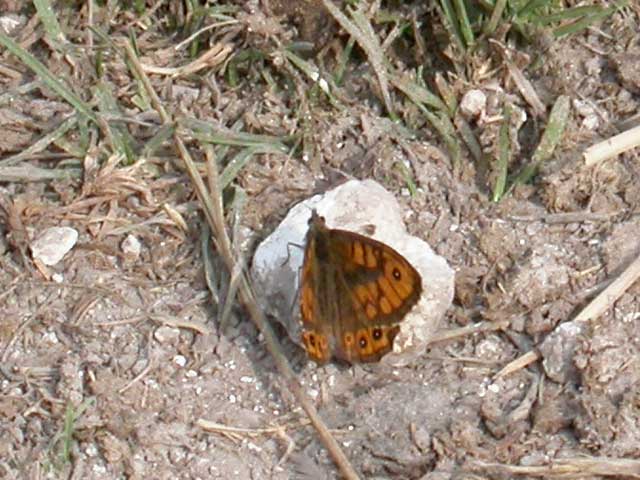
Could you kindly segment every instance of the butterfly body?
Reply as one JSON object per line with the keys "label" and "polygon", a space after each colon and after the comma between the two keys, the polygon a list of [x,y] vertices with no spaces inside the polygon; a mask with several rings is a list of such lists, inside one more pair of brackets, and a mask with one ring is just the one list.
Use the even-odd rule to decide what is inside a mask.
{"label": "butterfly body", "polygon": [[392,349],[393,341],[399,330],[398,324],[418,301],[422,290],[420,275],[406,259],[388,245],[357,233],[344,230],[328,228],[323,217],[313,211],[309,222],[301,280],[300,306],[303,325],[302,340],[309,357],[321,365],[334,357],[349,362],[375,362]]}

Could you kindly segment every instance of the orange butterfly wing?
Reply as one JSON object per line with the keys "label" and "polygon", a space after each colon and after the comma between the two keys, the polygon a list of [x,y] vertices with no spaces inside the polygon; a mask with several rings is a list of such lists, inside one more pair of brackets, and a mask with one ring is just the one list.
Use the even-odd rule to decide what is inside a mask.
{"label": "orange butterfly wing", "polygon": [[404,257],[387,245],[354,232],[327,228],[323,219],[314,211],[309,222],[301,281],[300,305],[303,324],[302,339],[309,356],[318,363],[324,363],[334,357],[350,362],[375,362],[392,349],[393,341],[399,330],[398,324],[417,302],[422,292],[421,277]]}

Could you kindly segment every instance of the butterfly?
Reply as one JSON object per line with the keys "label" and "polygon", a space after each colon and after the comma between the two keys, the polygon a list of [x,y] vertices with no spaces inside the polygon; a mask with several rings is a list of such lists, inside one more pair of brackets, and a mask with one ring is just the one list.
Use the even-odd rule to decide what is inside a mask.
{"label": "butterfly", "polygon": [[334,357],[350,363],[363,362],[376,362],[392,349],[394,340],[400,329],[399,324],[420,298],[422,287],[421,277],[415,269],[402,255],[386,244],[354,232],[328,228],[324,218],[313,209],[308,225],[300,287],[300,307],[302,322],[302,341],[309,357],[321,365]]}

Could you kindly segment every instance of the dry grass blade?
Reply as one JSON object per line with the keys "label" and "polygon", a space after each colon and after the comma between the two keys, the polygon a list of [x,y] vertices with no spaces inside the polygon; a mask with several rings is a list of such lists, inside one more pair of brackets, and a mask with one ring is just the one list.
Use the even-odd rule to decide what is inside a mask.
{"label": "dry grass blade", "polygon": [[30,165],[22,165],[18,166],[0,167],[0,181],[5,182],[35,182],[69,178],[81,178],[82,172],[78,169],[74,169],[54,170],[41,168]]}
{"label": "dry grass blade", "polygon": [[431,338],[430,343],[432,344],[438,342],[454,340],[463,337],[476,334],[480,332],[488,332],[502,330],[508,327],[510,323],[507,319],[503,321],[495,322],[485,322],[455,329],[435,333]]}
{"label": "dry grass blade", "polygon": [[530,81],[526,78],[524,74],[511,60],[507,59],[505,62],[510,75],[523,97],[532,108],[533,111],[536,116],[541,117],[546,111],[545,107]]}
{"label": "dry grass blade", "polygon": [[[311,422],[317,431],[321,440],[333,458],[344,478],[351,480],[359,478],[338,443],[320,417],[310,398],[304,393],[287,359],[282,353],[277,339],[264,314],[258,305],[249,280],[245,272],[241,272],[238,282],[238,298],[248,312],[250,317],[265,339],[265,343],[288,387],[306,412]],[[201,204],[206,218],[212,231],[216,247],[229,272],[233,272],[236,264],[225,224],[220,183],[215,160],[208,162],[210,193],[207,189],[180,135],[177,131],[174,135],[175,143]],[[170,117],[162,105],[148,78],[142,68],[131,44],[125,43],[125,49],[128,59],[145,86],[152,103],[165,123],[171,122]]]}
{"label": "dry grass blade", "polygon": [[192,330],[197,332],[202,335],[205,335],[209,333],[208,328],[204,325],[198,322],[182,320],[183,319],[170,317],[166,315],[159,315],[149,315],[148,318],[163,325],[168,325],[174,327]]}
{"label": "dry grass blade", "polygon": [[209,69],[217,66],[225,62],[228,58],[232,51],[232,47],[230,44],[220,43],[212,47],[195,60],[188,64],[177,68],[159,67],[143,64],[143,68],[145,72],[176,77],[188,75],[195,73],[203,69]]}

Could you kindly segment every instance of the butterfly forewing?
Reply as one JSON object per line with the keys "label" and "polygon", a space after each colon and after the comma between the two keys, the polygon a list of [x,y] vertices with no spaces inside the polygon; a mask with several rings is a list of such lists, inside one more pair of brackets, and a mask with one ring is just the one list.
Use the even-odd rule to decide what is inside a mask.
{"label": "butterfly forewing", "polygon": [[340,264],[340,273],[345,279],[345,293],[364,310],[368,323],[391,325],[399,323],[404,315],[413,307],[420,297],[422,290],[421,279],[419,274],[412,265],[397,252],[386,244],[353,232],[334,229],[331,232],[332,251],[343,250],[342,256],[333,260]]}

